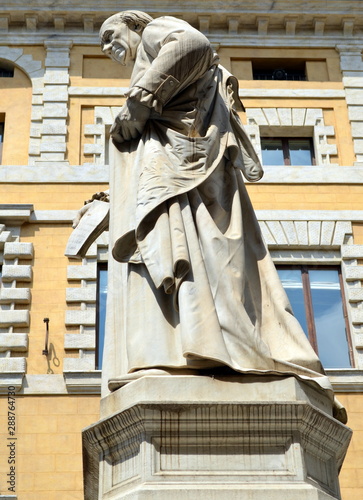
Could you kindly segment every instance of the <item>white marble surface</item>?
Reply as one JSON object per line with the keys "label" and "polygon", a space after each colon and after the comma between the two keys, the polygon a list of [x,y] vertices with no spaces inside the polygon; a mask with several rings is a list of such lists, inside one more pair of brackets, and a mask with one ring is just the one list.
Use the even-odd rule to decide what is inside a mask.
{"label": "white marble surface", "polygon": [[146,377],[133,382],[103,399],[101,405],[102,419],[83,431],[84,458],[87,464],[85,471],[85,493],[87,500],[106,499],[110,500],[167,499],[174,497],[179,500],[232,498],[237,500],[245,497],[252,500],[274,499],[325,500],[339,499],[338,470],[344,457],[351,433],[349,429],[330,417],[331,403],[320,392],[293,378],[263,378],[250,376],[228,379],[221,377],[166,376],[162,377]]}

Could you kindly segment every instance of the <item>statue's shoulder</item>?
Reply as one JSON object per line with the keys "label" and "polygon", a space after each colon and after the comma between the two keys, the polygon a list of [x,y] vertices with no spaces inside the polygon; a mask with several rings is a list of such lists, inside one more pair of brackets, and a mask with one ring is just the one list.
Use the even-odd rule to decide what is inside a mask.
{"label": "statue's shoulder", "polygon": [[148,24],[145,28],[143,32],[142,39],[148,38],[156,36],[159,38],[163,35],[167,35],[173,32],[180,31],[200,32],[194,28],[187,22],[181,19],[176,18],[171,16],[162,16],[155,19]]}

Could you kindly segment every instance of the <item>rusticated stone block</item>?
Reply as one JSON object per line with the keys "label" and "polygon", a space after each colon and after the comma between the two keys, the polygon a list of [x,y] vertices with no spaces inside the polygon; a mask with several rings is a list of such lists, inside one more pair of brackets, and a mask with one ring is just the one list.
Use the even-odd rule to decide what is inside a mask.
{"label": "rusticated stone block", "polygon": [[32,278],[32,270],[30,265],[4,265],[2,269],[2,279],[4,282],[19,281],[30,282]]}
{"label": "rusticated stone block", "polygon": [[74,288],[67,288],[66,293],[66,298],[67,302],[96,302],[96,286],[86,286],[88,287]]}
{"label": "rusticated stone block", "polygon": [[97,278],[97,269],[96,264],[92,265],[91,263],[90,265],[84,266],[71,266],[73,265],[68,266],[67,272],[67,276],[68,280],[96,280]]}
{"label": "rusticated stone block", "polygon": [[0,358],[0,374],[5,373],[25,373],[26,369],[26,359],[23,357],[18,357],[14,358]]}
{"label": "rusticated stone block", "polygon": [[0,334],[0,352],[9,351],[7,350],[22,352],[27,351],[28,347],[28,334],[11,333],[13,334]]}
{"label": "rusticated stone block", "polygon": [[24,259],[33,259],[33,244],[25,242],[7,242],[4,246],[4,258],[9,259],[19,258]]}
{"label": "rusticated stone block", "polygon": [[64,345],[65,349],[95,349],[96,345],[95,344],[95,334],[80,334],[65,334],[65,338]]}
{"label": "rusticated stone block", "polygon": [[0,327],[7,327],[11,326],[18,327],[25,327],[29,326],[29,311],[25,310],[0,310]]}
{"label": "rusticated stone block", "polygon": [[84,325],[91,326],[95,325],[96,317],[96,313],[95,309],[91,309],[87,310],[74,310],[66,311],[66,317],[65,321],[66,325]]}
{"label": "rusticated stone block", "polygon": [[31,299],[30,288],[0,288],[0,303],[4,304],[8,303],[23,304],[29,304]]}

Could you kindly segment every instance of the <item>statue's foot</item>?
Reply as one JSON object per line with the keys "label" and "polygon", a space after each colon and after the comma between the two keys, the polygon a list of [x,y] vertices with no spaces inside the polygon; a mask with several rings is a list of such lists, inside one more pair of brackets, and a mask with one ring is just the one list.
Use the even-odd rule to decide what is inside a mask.
{"label": "statue's foot", "polygon": [[198,375],[200,371],[191,369],[171,369],[165,370],[167,369],[144,369],[138,370],[134,372],[126,374],[117,378],[110,379],[108,383],[108,389],[112,392],[125,385],[133,381],[146,376],[157,376],[180,375]]}

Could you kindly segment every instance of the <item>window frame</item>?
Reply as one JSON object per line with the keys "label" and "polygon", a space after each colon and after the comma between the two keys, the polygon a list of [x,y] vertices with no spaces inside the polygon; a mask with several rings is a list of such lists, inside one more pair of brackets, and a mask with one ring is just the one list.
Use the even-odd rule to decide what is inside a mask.
{"label": "window frame", "polygon": [[347,341],[349,357],[351,366],[346,368],[354,369],[355,365],[354,352],[351,337],[350,325],[349,321],[345,290],[344,287],[344,279],[343,281],[341,266],[337,265],[292,264],[276,264],[276,270],[283,269],[300,270],[301,272],[303,297],[304,297],[305,314],[308,331],[307,338],[316,353],[319,357],[317,336],[314,315],[309,274],[309,270],[321,270],[323,269],[336,270],[338,274],[341,296],[342,302],[342,306],[345,328],[345,334]]}
{"label": "window frame", "polygon": [[262,142],[264,139],[269,140],[281,140],[282,144],[282,149],[283,157],[284,161],[283,166],[290,166],[295,167],[291,163],[291,158],[290,154],[289,141],[292,140],[302,140],[309,141],[310,147],[311,165],[307,165],[307,167],[312,166],[316,166],[316,161],[314,143],[312,137],[306,136],[296,136],[298,137],[292,136],[261,136],[260,139],[261,148],[261,152],[263,151],[262,146]]}
{"label": "window frame", "polygon": [[4,142],[5,125],[5,121],[2,117],[0,113],[0,166],[2,163],[3,144]]}
{"label": "window frame", "polygon": [[108,271],[108,267],[107,262],[97,262],[97,274],[96,297],[96,318],[95,333],[96,337],[95,360],[95,370],[102,370],[102,360],[100,360],[100,341],[99,343],[100,337],[100,273],[103,271]]}

